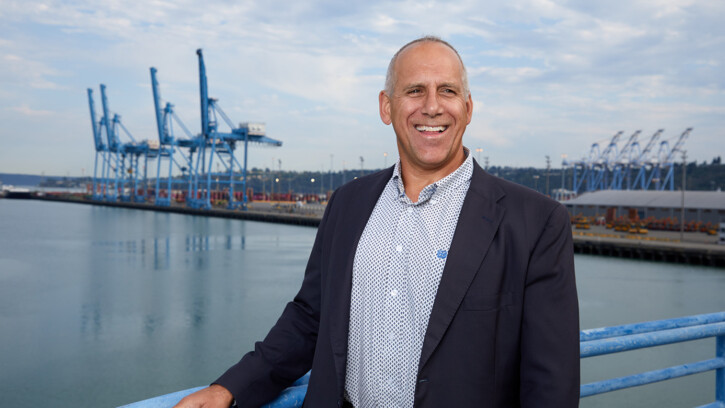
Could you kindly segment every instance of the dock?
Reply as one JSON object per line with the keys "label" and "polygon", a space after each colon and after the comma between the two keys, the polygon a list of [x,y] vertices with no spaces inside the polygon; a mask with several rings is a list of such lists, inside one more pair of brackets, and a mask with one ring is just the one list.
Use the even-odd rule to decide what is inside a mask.
{"label": "dock", "polygon": [[[687,233],[686,241],[679,241],[678,233],[653,231],[646,236],[635,236],[624,234],[614,234],[601,227],[585,231],[572,230],[575,253],[664,262],[721,267],[725,267],[725,245],[718,245],[715,240],[698,233]],[[12,198],[83,204],[201,216],[267,222],[316,227],[320,224],[322,213],[319,211],[307,212],[297,209],[290,212],[276,211],[271,209],[263,211],[254,209],[254,202],[247,211],[220,208],[204,209],[191,208],[184,205],[159,206],[150,203],[97,201],[74,195],[47,194],[43,195],[34,194],[29,196],[5,197]]]}

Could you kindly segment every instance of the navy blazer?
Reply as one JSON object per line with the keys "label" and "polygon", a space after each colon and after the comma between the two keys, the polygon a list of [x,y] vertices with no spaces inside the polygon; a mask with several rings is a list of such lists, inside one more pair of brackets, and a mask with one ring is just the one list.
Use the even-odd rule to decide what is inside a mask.
{"label": "navy blazer", "polygon": [[[579,406],[579,323],[573,259],[573,247],[568,213],[562,205],[532,190],[487,174],[476,163],[469,189],[465,198],[431,314],[420,357],[415,394],[415,407],[543,407],[562,408]],[[353,261],[359,239],[376,203],[393,172],[389,169],[355,180],[339,188],[331,198],[319,227],[300,291],[287,306],[267,337],[215,382],[230,390],[240,407],[256,407],[273,399],[296,379],[312,369],[304,406],[310,408],[342,406],[345,376]]]}

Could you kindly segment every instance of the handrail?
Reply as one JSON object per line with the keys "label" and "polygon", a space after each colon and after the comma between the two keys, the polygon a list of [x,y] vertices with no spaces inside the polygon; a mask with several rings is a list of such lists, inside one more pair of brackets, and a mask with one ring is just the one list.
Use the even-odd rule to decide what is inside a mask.
{"label": "handrail", "polygon": [[[697,408],[725,408],[725,311],[677,318],[602,328],[583,330],[580,334],[580,356],[584,358],[711,337],[716,337],[715,358],[707,360],[670,367],[581,385],[580,394],[581,398],[608,392],[652,383],[713,370],[716,371],[715,402]],[[262,408],[298,408],[302,406],[309,379],[308,373],[282,392],[278,398]],[[171,407],[185,396],[204,387],[198,387],[130,404],[118,408],[166,408]]]}
{"label": "handrail", "polygon": [[715,402],[698,408],[725,408],[725,312],[719,312],[678,318],[604,328],[585,330],[580,333],[580,357],[584,358],[650,347],[711,337],[716,337],[715,358],[707,360],[679,365],[657,370],[585,384],[581,385],[580,394],[581,398],[608,392],[652,383],[708,371],[716,371],[716,389]]}

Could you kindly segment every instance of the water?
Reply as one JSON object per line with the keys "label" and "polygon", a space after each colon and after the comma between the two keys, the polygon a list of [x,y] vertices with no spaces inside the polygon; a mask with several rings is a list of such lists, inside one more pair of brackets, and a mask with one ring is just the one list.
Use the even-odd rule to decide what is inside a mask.
{"label": "water", "polygon": [[[0,199],[0,394],[3,406],[110,407],[211,382],[264,335],[301,283],[303,269],[315,234],[315,228],[280,225],[71,204]],[[725,310],[725,270],[587,256],[576,257],[582,328],[596,327]],[[714,357],[713,339],[583,360],[583,378],[585,382]],[[714,372],[669,382],[583,399],[581,407],[644,406],[694,406],[714,401]]]}

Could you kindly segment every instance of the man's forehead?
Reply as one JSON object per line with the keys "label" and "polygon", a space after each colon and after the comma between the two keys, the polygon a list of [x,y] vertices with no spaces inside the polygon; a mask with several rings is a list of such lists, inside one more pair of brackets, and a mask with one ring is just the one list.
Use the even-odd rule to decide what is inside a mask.
{"label": "man's forehead", "polygon": [[448,46],[442,43],[431,41],[423,41],[421,42],[412,44],[401,50],[398,60],[396,61],[396,65],[400,65],[404,61],[409,60],[414,56],[416,56],[422,53],[429,54],[438,54],[436,58],[443,58],[450,59],[457,62],[457,63],[462,69],[462,63],[454,50]]}
{"label": "man's forehead", "polygon": [[436,75],[435,82],[443,84],[447,83],[460,85],[461,74],[463,67],[458,57],[453,50],[443,44],[433,42],[415,43],[403,50],[396,62],[395,72],[400,85],[409,86],[424,80],[434,71]]}

